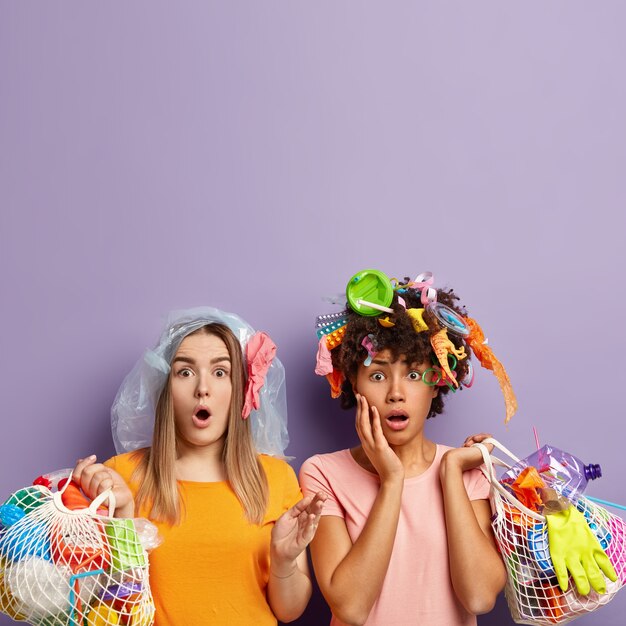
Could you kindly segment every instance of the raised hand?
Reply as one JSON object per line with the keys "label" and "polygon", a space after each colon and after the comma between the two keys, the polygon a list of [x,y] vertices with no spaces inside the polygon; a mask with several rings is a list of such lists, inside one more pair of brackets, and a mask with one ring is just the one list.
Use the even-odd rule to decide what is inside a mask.
{"label": "raised hand", "polygon": [[390,446],[383,433],[380,416],[376,407],[370,408],[365,396],[357,394],[356,429],[364,452],[380,477],[381,482],[395,478],[403,480],[405,471],[401,461]]}
{"label": "raised hand", "polygon": [[73,470],[72,479],[79,484],[84,493],[92,500],[108,489],[112,489],[116,501],[115,516],[120,517],[134,517],[134,502],[132,493],[124,480],[118,473],[98,462],[95,454],[86,458],[78,460]]}
{"label": "raised hand", "polygon": [[305,549],[314,537],[326,496],[323,492],[319,492],[312,496],[306,496],[278,518],[272,530],[271,537],[271,565],[272,573],[281,579],[292,574],[297,567],[295,560]]}

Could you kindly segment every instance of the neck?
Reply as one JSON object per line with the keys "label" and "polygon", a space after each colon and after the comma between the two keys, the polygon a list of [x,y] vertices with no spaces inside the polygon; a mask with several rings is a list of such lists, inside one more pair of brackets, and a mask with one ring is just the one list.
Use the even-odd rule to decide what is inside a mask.
{"label": "neck", "polygon": [[434,459],[436,448],[436,444],[426,438],[421,434],[409,443],[402,445],[396,445],[390,444],[390,446],[401,461],[405,469],[406,477],[415,476],[421,474],[430,466]]}
{"label": "neck", "polygon": [[181,441],[177,442],[176,477],[179,480],[184,480],[200,482],[216,482],[226,480],[226,472],[222,457],[224,443],[222,439],[220,441],[208,446],[193,446]]}

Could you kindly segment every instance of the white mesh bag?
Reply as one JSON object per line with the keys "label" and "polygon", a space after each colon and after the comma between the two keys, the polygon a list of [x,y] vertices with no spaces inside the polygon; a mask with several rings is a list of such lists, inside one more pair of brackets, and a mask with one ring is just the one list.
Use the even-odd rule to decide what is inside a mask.
{"label": "white mesh bag", "polygon": [[[492,527],[498,547],[506,567],[507,579],[505,594],[513,620],[519,624],[565,624],[608,603],[622,586],[626,585],[626,522],[583,496],[576,499],[575,506],[580,511],[606,553],[617,574],[617,582],[606,581],[607,592],[601,595],[592,589],[587,596],[579,594],[571,577],[567,591],[563,592],[559,587],[553,567],[548,544],[548,535],[545,517],[529,509],[517,499],[499,482],[495,472],[494,463],[508,469],[512,465],[489,453],[483,444],[474,444],[482,450],[485,466],[484,471],[491,484],[492,522]],[[483,443],[490,443],[510,458],[515,465],[520,460],[495,439],[486,439]]]}
{"label": "white mesh bag", "polygon": [[[156,546],[156,527],[145,519],[113,518],[114,498],[109,490],[90,502],[72,481],[69,469],[39,478],[35,485],[18,490],[0,507],[0,610],[16,621],[25,621],[35,626],[148,626],[153,623],[154,607],[149,585],[147,549]],[[99,508],[108,499],[108,510]]]}

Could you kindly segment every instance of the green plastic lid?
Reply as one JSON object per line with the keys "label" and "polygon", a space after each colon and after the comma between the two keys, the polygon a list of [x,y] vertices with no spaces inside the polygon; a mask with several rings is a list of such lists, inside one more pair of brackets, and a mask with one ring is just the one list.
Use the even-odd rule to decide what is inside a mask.
{"label": "green plastic lid", "polygon": [[390,280],[383,272],[376,270],[368,269],[359,272],[352,277],[349,281],[346,288],[346,294],[349,306],[356,312],[365,316],[376,316],[381,314],[381,311],[366,305],[357,303],[362,300],[385,307],[389,307],[393,300],[394,291]]}

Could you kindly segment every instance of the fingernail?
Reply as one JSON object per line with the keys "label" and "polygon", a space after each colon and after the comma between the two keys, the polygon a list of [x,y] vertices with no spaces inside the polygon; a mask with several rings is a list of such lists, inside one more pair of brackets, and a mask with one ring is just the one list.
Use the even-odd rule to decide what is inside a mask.
{"label": "fingernail", "polygon": [[94,454],[91,455],[87,458],[91,460],[96,458],[96,455]]}

